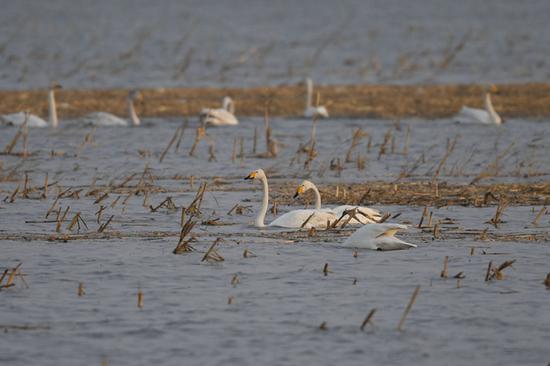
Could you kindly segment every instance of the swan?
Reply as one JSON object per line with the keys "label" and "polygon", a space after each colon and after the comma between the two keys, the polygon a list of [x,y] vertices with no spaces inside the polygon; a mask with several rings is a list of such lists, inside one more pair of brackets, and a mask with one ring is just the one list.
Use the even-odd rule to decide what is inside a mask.
{"label": "swan", "polygon": [[55,99],[55,90],[62,88],[58,83],[53,83],[48,90],[48,95],[49,123],[37,116],[26,112],[21,112],[4,115],[0,115],[0,124],[12,126],[22,126],[27,120],[27,127],[33,127],[42,128],[50,126],[55,128],[58,127],[58,123]]}
{"label": "swan", "polygon": [[[103,112],[95,112],[88,114],[81,118],[83,122],[88,125],[99,126],[128,126],[128,121],[109,113]],[[134,105],[134,101],[140,94],[138,90],[132,90],[128,93],[127,102],[128,106],[129,118],[133,126],[137,126],[140,125],[140,120],[136,112]]]}
{"label": "swan", "polygon": [[311,78],[307,78],[306,81],[307,92],[306,97],[306,104],[304,112],[304,117],[311,118],[315,116],[327,118],[329,117],[327,109],[323,106],[318,106],[316,107],[312,106],[313,83]]}
{"label": "swan", "polygon": [[408,229],[407,225],[391,223],[382,223],[380,224],[372,224],[363,226],[354,232],[351,236],[346,239],[342,245],[344,247],[363,249],[379,250],[382,251],[416,248],[417,245],[405,242],[395,237],[396,232]]}
{"label": "swan", "polygon": [[343,205],[332,208],[321,209],[321,196],[316,186],[311,182],[305,179],[297,188],[294,198],[296,198],[309,190],[313,190],[315,195],[315,210],[324,210],[333,212],[339,217],[343,216],[344,211],[356,209],[360,212],[356,217],[360,220],[353,218],[349,221],[349,224],[369,224],[378,222],[382,217],[381,213],[377,210],[362,206]]}
{"label": "swan", "polygon": [[234,105],[233,100],[227,96],[222,99],[222,108],[203,108],[200,113],[199,118],[202,124],[205,125],[221,126],[228,125],[238,125],[239,123],[237,119],[234,114]]}
{"label": "swan", "polygon": [[484,103],[485,109],[480,109],[463,106],[459,112],[454,118],[460,122],[473,122],[485,124],[490,125],[502,125],[502,119],[494,109],[489,91],[486,91],[484,97]]}
{"label": "swan", "polygon": [[255,223],[255,227],[262,228],[268,226],[272,226],[290,228],[301,228],[304,222],[308,220],[304,228],[318,227],[326,227],[329,220],[333,222],[339,218],[332,212],[310,209],[301,209],[288,212],[280,216],[267,225],[264,224],[265,216],[268,208],[269,192],[267,178],[264,171],[261,168],[252,172],[246,177],[243,179],[248,180],[260,180],[263,184],[263,197],[261,209],[256,218]]}

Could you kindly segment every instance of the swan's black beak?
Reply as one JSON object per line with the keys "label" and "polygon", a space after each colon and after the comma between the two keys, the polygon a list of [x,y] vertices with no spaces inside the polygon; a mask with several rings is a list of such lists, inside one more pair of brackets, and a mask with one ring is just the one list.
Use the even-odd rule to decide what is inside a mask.
{"label": "swan's black beak", "polygon": [[245,176],[244,180],[251,180],[255,179],[256,175],[256,174],[257,173],[254,172],[250,173],[246,178]]}
{"label": "swan's black beak", "polygon": [[300,194],[298,193],[300,192],[296,192],[293,197],[293,199],[297,199],[295,198],[299,197]]}

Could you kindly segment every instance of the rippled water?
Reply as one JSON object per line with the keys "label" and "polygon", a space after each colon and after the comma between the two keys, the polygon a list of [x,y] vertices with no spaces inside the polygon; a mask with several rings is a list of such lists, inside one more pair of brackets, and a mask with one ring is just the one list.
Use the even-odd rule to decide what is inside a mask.
{"label": "rippled water", "polygon": [[87,1],[56,0],[44,2],[3,1],[0,16],[0,88],[28,88],[45,87],[54,79],[71,88],[96,87],[239,86],[275,84],[300,81],[308,74],[322,84],[377,82],[390,83],[446,82],[455,83],[548,81],[550,77],[548,70],[550,25],[547,18],[550,11],[550,3],[545,0],[521,2],[511,0],[467,1],[436,0],[406,1],[344,0],[337,3],[329,1],[234,1],[229,5],[213,1],[169,0],[160,2],[119,0],[115,1]]}
{"label": "rippled water", "polygon": [[[263,123],[257,119],[244,119],[239,127],[208,129],[209,141],[215,141],[217,161],[208,162],[208,140],[200,144],[195,158],[187,155],[193,140],[193,123],[185,132],[179,154],[170,151],[161,165],[157,159],[180,122],[148,119],[141,128],[98,128],[93,143],[74,155],[89,130],[62,120],[63,130],[31,130],[30,145],[34,155],[25,160],[3,155],[3,175],[15,168],[15,178],[27,172],[33,186],[41,185],[46,171],[60,186],[87,189],[95,175],[98,186],[142,171],[147,162],[158,179],[156,183],[171,192],[151,194],[148,201],[155,205],[170,195],[178,206],[189,205],[202,178],[212,183],[202,205],[203,219],[218,217],[227,226],[197,226],[194,254],[172,255],[179,230],[180,212],[163,210],[153,213],[142,205],[144,196],[131,197],[124,210],[121,204],[107,209],[106,215],[116,215],[109,229],[135,235],[131,238],[61,242],[14,240],[0,240],[0,268],[11,267],[21,261],[31,288],[18,287],[0,292],[0,363],[8,365],[94,365],[106,359],[111,365],[192,364],[254,365],[259,364],[364,364],[541,365],[550,361],[548,351],[550,329],[549,296],[542,283],[550,260],[547,241],[480,241],[471,236],[461,238],[452,232],[484,229],[496,208],[448,207],[433,209],[434,220],[449,218],[456,223],[443,226],[443,239],[433,240],[431,233],[411,229],[401,236],[418,245],[418,249],[393,253],[361,252],[354,258],[351,250],[337,247],[351,231],[339,234],[320,232],[317,237],[288,237],[283,230],[259,230],[250,226],[254,213],[227,215],[236,202],[256,209],[260,202],[259,185],[241,180],[252,168],[269,168],[275,198],[279,184],[306,177],[303,162],[288,166],[298,145],[309,138],[310,121],[274,119],[272,126],[282,152],[277,159],[251,158],[253,128]],[[525,181],[524,173],[534,182],[548,181],[548,124],[515,120],[497,129],[471,125],[458,125],[451,122],[402,121],[400,131],[394,129],[395,151],[401,151],[408,126],[411,130],[408,158],[398,153],[377,159],[384,133],[395,124],[382,121],[339,120],[318,122],[318,155],[310,178],[318,183],[392,180],[424,152],[425,159],[410,179],[427,179],[442,156],[448,139],[461,135],[439,179],[467,183],[508,147],[510,152],[502,157],[500,175],[491,181]],[[17,198],[14,203],[0,202],[0,235],[54,233],[55,223],[41,222],[54,197],[54,187],[47,200]],[[550,217],[544,214],[537,227],[530,224],[540,207],[517,206],[506,209],[503,225],[488,230],[495,234],[544,233],[550,228]],[[357,170],[355,163],[347,163],[339,178],[335,172],[325,168],[333,157],[343,159],[357,125],[373,136],[370,153],[365,139],[356,150],[366,157],[366,170]],[[71,206],[71,212],[81,211],[92,232],[98,229],[94,214],[100,206],[82,193],[80,199],[61,199],[62,207]],[[516,262],[502,281],[484,282],[488,262],[501,263],[515,258]],[[381,210],[402,214],[396,221],[417,223],[422,207],[378,206]],[[216,237],[223,237],[218,250],[226,261],[214,264],[200,263],[203,254]],[[422,286],[402,333],[395,330],[401,315],[416,285]],[[231,161],[234,137],[245,137],[246,159]],[[455,279],[439,279],[444,256],[449,256],[449,275],[465,272],[459,289]],[[6,146],[16,129],[0,127],[0,146]],[[377,309],[372,325],[360,332],[359,326],[372,307]],[[0,199],[10,194],[19,182],[0,182]],[[154,230],[174,234],[160,239],[144,236]],[[138,287],[143,291],[144,309],[136,308]],[[86,296],[77,297],[78,282],[84,282]],[[463,175],[454,175],[452,166],[464,164]],[[118,195],[113,193],[101,204],[110,205]],[[196,176],[195,187],[190,188],[188,176]],[[151,157],[141,157],[137,150],[148,150]],[[330,274],[323,276],[323,264],[328,263]],[[231,280],[236,273],[240,282],[232,287]],[[245,248],[256,256],[243,258]],[[66,155],[51,157],[52,150]],[[280,206],[281,213],[292,207]],[[326,331],[318,329],[326,321]]]}

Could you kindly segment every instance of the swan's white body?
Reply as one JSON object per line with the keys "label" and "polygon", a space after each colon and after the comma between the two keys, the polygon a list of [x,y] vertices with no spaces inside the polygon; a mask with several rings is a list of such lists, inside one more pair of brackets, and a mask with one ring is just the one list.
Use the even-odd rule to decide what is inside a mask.
{"label": "swan's white body", "polygon": [[[128,121],[109,113],[105,112],[94,112],[89,114],[88,114],[81,118],[82,122],[87,125],[100,126],[123,127],[129,125]],[[140,120],[135,110],[134,103],[135,98],[139,95],[139,92],[135,90],[131,90],[127,98],[129,117],[132,125],[136,126],[140,125]]]}
{"label": "swan's white body", "polygon": [[319,106],[315,107],[312,104],[313,83],[311,79],[307,77],[306,82],[307,91],[306,98],[306,103],[304,113],[304,117],[309,118],[316,116],[327,118],[329,117],[327,109],[323,106]]}
{"label": "swan's white body", "polygon": [[363,226],[356,231],[348,238],[344,242],[341,246],[360,249],[382,250],[381,251],[407,249],[418,247],[414,244],[408,243],[395,237],[395,233],[401,230],[405,230],[409,227],[405,225],[389,223],[384,223],[380,224],[372,224]]}
{"label": "swan's white body", "polygon": [[454,118],[460,122],[470,123],[469,122],[486,124],[489,125],[501,125],[502,121],[501,117],[497,114],[492,104],[491,98],[489,93],[486,93],[484,99],[485,109],[479,109],[463,106],[459,112]]}
{"label": "swan's white body", "polygon": [[267,178],[263,170],[259,169],[249,174],[245,179],[249,179],[260,180],[263,184],[263,196],[261,209],[256,218],[255,222],[255,226],[260,228],[268,226],[291,228],[301,228],[304,223],[308,220],[306,224],[302,227],[307,228],[315,227],[318,228],[327,226],[327,221],[333,222],[339,218],[332,212],[320,210],[308,209],[293,210],[282,215],[267,225],[264,223],[269,201],[269,191]]}
{"label": "swan's white body", "polygon": [[377,210],[363,206],[343,205],[332,208],[321,208],[321,196],[316,186],[311,182],[305,179],[298,187],[296,191],[295,197],[309,190],[313,190],[315,195],[315,210],[322,210],[332,212],[339,218],[341,217],[343,213],[347,210],[357,209],[359,213],[355,216],[359,219],[359,221],[353,218],[349,221],[349,224],[369,224],[378,222],[382,217],[381,213]]}
{"label": "swan's white body", "polygon": [[222,108],[203,108],[200,113],[199,117],[200,121],[203,125],[221,126],[230,125],[238,125],[239,123],[237,119],[234,114],[234,105],[232,99],[227,96],[222,99]]}
{"label": "swan's white body", "polygon": [[49,119],[49,123],[43,119],[35,115],[29,114],[25,112],[21,112],[4,115],[0,115],[0,123],[5,125],[14,126],[22,126],[27,120],[27,126],[35,128],[42,128],[50,126],[54,128],[58,126],[58,122],[57,115],[55,99],[55,90],[61,87],[57,84],[53,84],[50,88],[48,92],[48,101]]}
{"label": "swan's white body", "polygon": [[19,126],[23,125],[26,120],[27,122],[27,127],[47,127],[50,125],[45,120],[37,116],[32,114],[28,114],[24,112],[17,112],[19,113],[14,113],[0,116],[0,120],[1,124],[5,125],[14,126]]}

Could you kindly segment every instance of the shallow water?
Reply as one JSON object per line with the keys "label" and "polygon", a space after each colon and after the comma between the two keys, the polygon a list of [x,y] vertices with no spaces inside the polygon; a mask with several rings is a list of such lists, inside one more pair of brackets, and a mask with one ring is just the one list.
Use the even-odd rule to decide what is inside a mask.
{"label": "shallow water", "polygon": [[[452,206],[434,209],[434,220],[449,218],[455,223],[442,226],[442,238],[434,241],[431,233],[412,228],[400,236],[418,245],[416,250],[382,253],[361,250],[355,259],[351,250],[337,246],[353,229],[341,233],[321,232],[315,237],[287,235],[284,229],[259,231],[250,226],[255,213],[226,214],[237,203],[256,209],[260,202],[259,184],[241,180],[250,170],[260,167],[269,168],[274,198],[281,183],[297,182],[308,175],[302,162],[289,166],[299,143],[309,139],[311,121],[274,119],[271,124],[282,150],[277,160],[251,157],[253,129],[263,123],[260,119],[244,119],[239,127],[208,129],[209,139],[216,142],[217,161],[208,162],[208,140],[200,143],[196,157],[187,156],[194,136],[194,120],[186,130],[179,153],[169,152],[162,164],[157,160],[180,121],[147,120],[141,128],[97,128],[94,141],[74,156],[89,129],[74,125],[57,130],[31,131],[29,144],[34,155],[25,160],[3,155],[4,175],[17,165],[14,181],[0,183],[0,199],[12,193],[26,171],[33,186],[41,186],[46,172],[64,188],[84,189],[80,199],[61,199],[61,205],[81,212],[91,231],[97,230],[95,198],[83,196],[95,175],[98,186],[121,181],[131,173],[141,174],[147,162],[157,179],[154,184],[168,190],[150,195],[149,202],[154,205],[171,195],[177,207],[190,205],[201,179],[211,182],[202,205],[203,219],[218,218],[227,226],[196,226],[196,252],[185,255],[171,254],[178,241],[180,213],[163,209],[153,213],[143,205],[143,196],[132,197],[127,204],[108,208],[104,216],[116,215],[108,230],[132,233],[133,237],[61,242],[13,240],[0,241],[0,269],[22,263],[30,289],[21,286],[0,292],[0,363],[8,365],[98,365],[104,358],[112,365],[189,364],[385,364],[404,363],[435,365],[508,364],[540,365],[549,362],[550,318],[547,305],[550,294],[542,284],[550,258],[547,241],[484,241],[457,233],[489,227],[490,234],[548,233],[550,217],[544,214],[537,227],[530,224],[541,207],[515,206],[508,208],[498,229],[486,224],[496,209]],[[368,120],[319,121],[317,129],[319,155],[312,166],[311,179],[320,185],[333,182],[393,181],[407,164],[412,165],[424,151],[425,159],[410,179],[427,180],[444,153],[448,139],[461,135],[441,174],[440,181],[468,183],[501,152],[515,143],[500,161],[500,175],[488,181],[548,181],[550,140],[547,123],[515,120],[499,128],[415,120],[403,121],[399,132],[391,122]],[[0,201],[0,234],[54,234],[56,224],[41,222],[57,191],[53,187],[47,200],[17,198],[13,204]],[[323,168],[334,158],[344,159],[354,128],[359,126],[373,136],[370,153],[365,139],[356,149],[367,158],[366,170],[358,170],[353,162],[345,164],[341,175]],[[408,157],[396,153],[377,157],[386,130],[394,127],[395,151],[401,151],[408,125],[411,131]],[[395,221],[417,223],[423,207],[407,206],[378,206],[381,210],[402,214]],[[484,282],[488,262],[501,263],[515,258],[514,268],[505,269],[505,280]],[[216,237],[224,237],[218,249],[226,261],[214,264],[200,263],[203,254]],[[421,290],[402,332],[395,331],[401,315],[417,284]],[[246,159],[231,161],[234,137],[245,137]],[[459,289],[455,279],[439,279],[444,256],[449,256],[449,275],[465,272]],[[5,146],[17,130],[0,127],[0,146]],[[363,333],[358,328],[371,308],[379,309]],[[144,309],[136,308],[138,287],[144,294]],[[161,238],[147,237],[153,230],[173,235]],[[86,296],[77,297],[78,282],[84,282]],[[110,205],[119,195],[113,192],[102,204]],[[137,150],[150,150],[151,157],[142,158]],[[462,174],[454,174],[452,166],[463,165]],[[66,152],[64,156],[50,157],[51,150]],[[230,280],[237,273],[240,282],[233,287]],[[323,264],[328,263],[330,274],[323,276]],[[194,188],[189,186],[190,175],[196,176]],[[245,248],[256,256],[243,258]],[[29,326],[35,329],[17,329],[12,326]],[[293,208],[280,205],[280,213]],[[257,151],[265,150],[261,139]],[[324,321],[328,330],[318,329]]]}
{"label": "shallow water", "polygon": [[168,0],[160,3],[140,0],[88,1],[55,0],[46,2],[25,2],[3,1],[0,16],[0,88],[29,88],[46,87],[54,79],[71,88],[202,86],[250,86],[297,82],[309,75],[321,84],[362,83],[366,82],[405,83],[439,82],[450,83],[524,82],[528,81],[547,82],[550,78],[548,63],[550,48],[546,35],[550,33],[548,18],[550,3],[544,0],[533,0],[526,3],[511,0],[467,1],[436,0],[379,2],[371,0],[317,1],[233,1],[230,8],[214,1]]}

